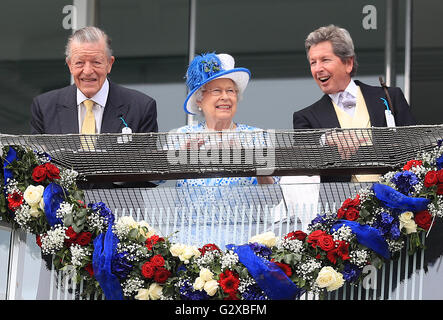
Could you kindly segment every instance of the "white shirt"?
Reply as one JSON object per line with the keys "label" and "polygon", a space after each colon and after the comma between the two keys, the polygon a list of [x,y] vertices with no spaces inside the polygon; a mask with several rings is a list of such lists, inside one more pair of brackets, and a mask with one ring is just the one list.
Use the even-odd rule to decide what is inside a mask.
{"label": "white shirt", "polygon": [[101,88],[93,97],[87,98],[77,87],[77,98],[78,114],[79,132],[81,132],[81,129],[84,118],[85,118],[86,110],[85,106],[83,105],[83,101],[89,99],[94,101],[95,103],[93,107],[93,112],[95,117],[96,125],[96,133],[100,133],[100,131],[104,110],[106,104],[109,91],[109,83],[107,79],[106,79]]}
{"label": "white shirt", "polygon": [[[344,107],[340,104],[338,103],[339,97],[341,92],[337,92],[339,93],[329,94],[329,95],[336,105],[338,106],[352,117],[354,114],[356,106],[352,107]],[[344,91],[346,91],[356,98],[358,90],[357,86],[353,80],[351,79],[350,83],[348,85]]]}

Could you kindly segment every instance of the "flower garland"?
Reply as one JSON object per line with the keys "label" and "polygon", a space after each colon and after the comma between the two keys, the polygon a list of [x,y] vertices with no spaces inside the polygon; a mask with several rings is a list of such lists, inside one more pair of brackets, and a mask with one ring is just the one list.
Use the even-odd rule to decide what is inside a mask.
{"label": "flower garland", "polygon": [[387,260],[396,258],[408,242],[410,255],[423,246],[420,234],[429,232],[436,219],[443,217],[443,147],[440,140],[433,152],[423,152],[415,159],[408,161],[401,169],[386,174],[370,188],[362,189],[354,198],[345,200],[337,212],[318,215],[310,224],[306,232],[296,230],[280,238],[269,232],[257,235],[241,246],[231,245],[224,251],[215,244],[207,244],[200,248],[178,243],[171,243],[168,237],[162,237],[144,221],[137,222],[131,217],[116,218],[104,202],[85,204],[83,191],[77,188],[78,173],[72,170],[58,167],[52,163],[50,155],[15,146],[3,147],[2,154],[0,212],[2,219],[35,235],[43,255],[52,255],[56,270],[71,268],[75,270],[75,281],[84,280],[84,294],[103,293],[107,299],[180,299],[184,300],[223,299],[238,300],[294,299],[304,292],[321,294],[341,288],[345,282],[357,284],[364,278],[363,268],[369,264],[379,267]]}

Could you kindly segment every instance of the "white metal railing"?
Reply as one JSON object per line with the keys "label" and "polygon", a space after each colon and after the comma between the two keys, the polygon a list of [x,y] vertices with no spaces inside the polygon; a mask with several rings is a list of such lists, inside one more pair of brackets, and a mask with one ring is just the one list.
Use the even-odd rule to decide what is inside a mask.
{"label": "white metal railing", "polygon": [[[136,221],[145,220],[164,237],[178,231],[172,236],[171,241],[200,246],[209,242],[218,244],[221,248],[228,243],[245,244],[249,238],[256,234],[271,230],[277,235],[283,236],[287,233],[294,230],[306,230],[308,224],[311,220],[313,203],[297,205],[286,209],[277,206],[237,207],[218,206],[189,208],[161,208],[153,210],[145,210],[128,208],[124,209],[114,208],[115,217],[126,216],[132,216]],[[6,292],[2,294],[2,298],[11,299],[34,299],[65,300],[82,299],[78,294],[83,292],[83,283],[76,284],[71,281],[73,275],[68,270],[60,272],[46,269],[44,261],[39,257],[38,247],[34,243],[34,236],[19,230],[12,230],[9,226],[2,225],[2,232],[11,232],[11,240],[8,248],[9,252],[8,270]],[[378,299],[400,300],[423,299],[424,283],[424,264],[425,250],[419,251],[412,256],[407,256],[407,248],[401,254],[400,260],[385,264],[376,274],[377,284],[375,288],[366,288],[361,284],[356,287],[348,285],[334,292],[327,295],[327,299],[373,300]],[[30,287],[25,283],[31,274],[34,279],[38,273],[38,286]],[[318,299],[316,295],[306,294],[301,299]],[[102,296],[94,295],[87,299],[103,299]],[[321,208],[322,212],[329,208]],[[332,211],[336,204],[332,204]],[[2,248],[7,247],[7,242]]]}

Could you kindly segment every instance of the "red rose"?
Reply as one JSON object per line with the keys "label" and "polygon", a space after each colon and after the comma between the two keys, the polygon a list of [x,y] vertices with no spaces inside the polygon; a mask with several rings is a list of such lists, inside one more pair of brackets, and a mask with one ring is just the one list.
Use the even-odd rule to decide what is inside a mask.
{"label": "red rose", "polygon": [[41,237],[40,235],[36,235],[36,243],[40,248],[42,246]]}
{"label": "red rose", "polygon": [[292,270],[290,266],[288,264],[277,262],[274,261],[275,264],[280,267],[287,276],[290,277],[292,276]]}
{"label": "red rose", "polygon": [[430,187],[434,185],[438,182],[436,171],[430,171],[426,173],[424,180],[424,186],[426,187]]}
{"label": "red rose", "polygon": [[331,250],[327,252],[327,256],[328,260],[334,264],[336,264],[337,260],[338,256],[339,257],[337,249],[333,249],[335,250]]}
{"label": "red rose", "polygon": [[443,195],[443,183],[439,183],[437,186],[437,192],[436,190],[437,195]]}
{"label": "red rose", "polygon": [[23,203],[23,197],[21,193],[19,192],[15,192],[11,194],[9,194],[7,199],[8,201],[8,208],[13,211],[16,211]]}
{"label": "red rose", "polygon": [[35,182],[39,183],[45,180],[47,176],[47,171],[44,165],[40,165],[36,167],[35,167],[32,174],[32,177]]}
{"label": "red rose", "polygon": [[355,198],[350,201],[349,204],[351,206],[356,207],[360,205],[360,196],[358,193]]}
{"label": "red rose", "polygon": [[403,169],[404,171],[409,170],[413,167],[420,166],[422,165],[422,161],[420,160],[412,160],[408,161],[404,166]]}
{"label": "red rose", "polygon": [[332,236],[327,234],[324,234],[323,236],[318,239],[317,244],[321,249],[325,251],[329,251],[335,248],[335,244],[334,240]]}
{"label": "red rose", "polygon": [[304,241],[307,236],[306,232],[300,231],[289,232],[285,237],[285,239],[296,240]]}
{"label": "red rose", "polygon": [[318,239],[324,235],[325,233],[324,231],[320,230],[315,230],[317,231],[314,231],[310,234],[309,234],[307,238],[308,238],[307,242],[310,243],[311,243],[312,247],[316,248]]}
{"label": "red rose", "polygon": [[437,179],[439,183],[443,183],[443,169],[439,170],[438,170],[436,174],[437,174]]}
{"label": "red rose", "polygon": [[154,280],[158,283],[162,284],[166,282],[166,280],[170,277],[171,273],[170,271],[162,267],[158,267],[154,275]]}
{"label": "red rose", "polygon": [[219,283],[223,290],[225,292],[231,295],[235,293],[238,289],[239,283],[240,283],[239,278],[237,274],[229,270],[224,271],[226,272],[220,274],[220,276]]}
{"label": "red rose", "polygon": [[148,249],[148,250],[152,250],[153,246],[158,242],[164,241],[165,240],[157,235],[153,235],[145,241],[145,244]]}
{"label": "red rose", "polygon": [[151,278],[154,276],[156,269],[154,265],[150,262],[145,262],[142,266],[141,271],[142,275],[146,278]]}
{"label": "red rose", "polygon": [[345,217],[347,220],[354,221],[358,219],[359,215],[359,210],[354,207],[350,207],[346,210],[345,215]]}
{"label": "red rose", "polygon": [[94,276],[93,267],[91,263],[89,263],[89,264],[85,266],[85,270],[88,272],[91,277],[93,277]]}
{"label": "red rose", "polygon": [[59,168],[58,168],[54,165],[50,163],[45,163],[44,165],[46,170],[46,174],[48,178],[52,180],[56,179],[60,179],[60,172]]}
{"label": "red rose", "polygon": [[65,232],[66,236],[70,239],[77,239],[75,238],[79,235],[73,230],[72,226],[69,226],[67,230]]}
{"label": "red rose", "polygon": [[92,238],[92,234],[89,232],[81,232],[78,236],[76,240],[76,243],[82,246],[85,246],[89,244]]}
{"label": "red rose", "polygon": [[162,256],[158,254],[158,255],[153,256],[150,260],[150,261],[154,266],[159,267],[163,267],[165,263],[165,261],[163,257]]}
{"label": "red rose", "polygon": [[65,235],[69,238],[65,239],[65,244],[69,247],[75,242],[78,236],[78,235],[73,229],[71,225],[65,232]]}
{"label": "red rose", "polygon": [[346,213],[346,209],[345,209],[342,207],[338,209],[337,212],[337,217],[338,219],[342,219],[345,215]]}
{"label": "red rose", "polygon": [[360,197],[358,193],[354,199],[347,198],[343,203],[342,206],[338,209],[337,214],[337,218],[340,219],[344,218],[351,221],[354,221],[358,219],[359,215]]}
{"label": "red rose", "polygon": [[198,249],[203,257],[206,252],[215,251],[220,251],[219,247],[214,244],[210,243],[205,245],[201,248]]}
{"label": "red rose", "polygon": [[225,297],[224,300],[239,300],[239,299],[236,293],[229,293],[228,297]]}
{"label": "red rose", "polygon": [[432,220],[432,216],[427,209],[423,211],[421,211],[415,214],[414,219],[417,225],[422,228],[426,230],[428,230],[431,226]]}
{"label": "red rose", "polygon": [[349,252],[349,243],[345,241],[338,241],[336,242],[337,246],[336,250],[338,255],[343,259],[341,260],[348,260],[350,259]]}

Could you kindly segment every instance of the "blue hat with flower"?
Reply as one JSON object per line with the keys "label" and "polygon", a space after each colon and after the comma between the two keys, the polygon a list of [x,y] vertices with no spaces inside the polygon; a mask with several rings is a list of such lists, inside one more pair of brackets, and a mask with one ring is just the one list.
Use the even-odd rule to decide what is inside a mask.
{"label": "blue hat with flower", "polygon": [[246,88],[250,78],[251,74],[249,70],[245,68],[235,68],[235,62],[233,57],[228,54],[205,53],[205,54],[198,55],[193,59],[188,68],[186,76],[186,83],[189,89],[188,95],[184,103],[184,109],[186,113],[193,114],[201,114],[196,103],[196,92],[203,86],[213,80],[221,78],[227,78],[232,80],[236,85],[240,96]]}

